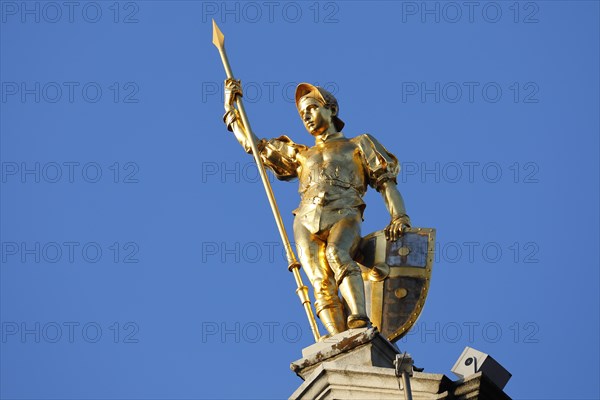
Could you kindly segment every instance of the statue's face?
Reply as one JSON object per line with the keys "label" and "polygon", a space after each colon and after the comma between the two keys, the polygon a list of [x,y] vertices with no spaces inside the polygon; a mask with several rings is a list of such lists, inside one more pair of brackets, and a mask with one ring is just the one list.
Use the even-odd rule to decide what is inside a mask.
{"label": "statue's face", "polygon": [[301,117],[306,128],[312,136],[316,136],[320,135],[327,131],[331,127],[333,127],[332,119],[333,111],[326,107],[316,99],[311,97],[305,97],[300,100],[299,106]]}

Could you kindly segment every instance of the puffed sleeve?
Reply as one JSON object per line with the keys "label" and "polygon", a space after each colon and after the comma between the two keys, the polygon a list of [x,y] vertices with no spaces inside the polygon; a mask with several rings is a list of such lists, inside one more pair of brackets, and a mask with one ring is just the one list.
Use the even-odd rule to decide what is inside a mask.
{"label": "puffed sleeve", "polygon": [[391,153],[372,136],[368,134],[363,134],[355,139],[360,150],[363,156],[368,173],[369,185],[379,192],[384,182],[391,181],[396,182],[396,178],[400,170],[400,166],[396,157]]}
{"label": "puffed sleeve", "polygon": [[262,139],[259,144],[259,148],[264,165],[273,171],[277,179],[287,181],[298,177],[298,165],[297,154],[308,147],[293,142],[289,137],[284,135],[277,138],[271,139]]}

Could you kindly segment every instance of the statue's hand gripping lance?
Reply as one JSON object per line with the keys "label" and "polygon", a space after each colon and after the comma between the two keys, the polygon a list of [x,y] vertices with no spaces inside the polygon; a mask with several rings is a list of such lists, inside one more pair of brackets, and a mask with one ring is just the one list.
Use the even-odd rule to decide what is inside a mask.
{"label": "statue's hand gripping lance", "polygon": [[[300,265],[293,251],[279,212],[270,183],[267,177],[265,169],[256,143],[255,138],[248,120],[242,100],[240,96],[236,96],[235,101],[247,136],[247,140],[250,146],[273,213],[286,253],[288,264],[288,269],[293,273],[297,286],[296,292],[304,306],[315,341],[319,340],[320,336],[308,294],[308,288],[304,285],[299,271]],[[224,36],[213,19],[213,43],[219,51],[225,70],[228,79],[233,79],[233,75],[225,49],[224,44]]]}

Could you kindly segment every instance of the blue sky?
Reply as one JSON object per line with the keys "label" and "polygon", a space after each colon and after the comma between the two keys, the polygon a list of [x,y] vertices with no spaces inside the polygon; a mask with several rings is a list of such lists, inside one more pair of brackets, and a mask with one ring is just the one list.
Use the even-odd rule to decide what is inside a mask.
{"label": "blue sky", "polygon": [[[397,344],[428,372],[447,374],[466,345],[490,354],[514,375],[504,390],[515,399],[599,399],[599,73],[599,4],[594,1],[477,2],[221,2],[167,1],[28,2],[0,1],[1,148],[0,397],[10,399],[91,398],[280,398],[289,396],[301,382],[288,367],[313,340],[296,294],[272,216],[252,162],[221,122],[223,67],[211,40],[211,18],[215,18],[224,32],[234,74],[244,82],[246,109],[257,135],[265,138],[287,134],[299,143],[312,144],[291,101],[297,82],[319,83],[336,94],[348,137],[370,132],[401,160],[403,168],[398,181],[414,226],[437,228],[438,251],[427,305],[412,332]],[[368,192],[363,234],[383,228],[390,220],[379,194]],[[298,200],[297,183],[272,182],[288,230]]]}

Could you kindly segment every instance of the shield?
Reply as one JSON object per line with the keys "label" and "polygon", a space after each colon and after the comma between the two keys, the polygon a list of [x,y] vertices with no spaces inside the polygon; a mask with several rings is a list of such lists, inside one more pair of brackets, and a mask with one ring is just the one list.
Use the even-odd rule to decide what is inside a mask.
{"label": "shield", "polygon": [[393,342],[403,337],[415,323],[423,308],[428,291],[432,270],[434,254],[435,229],[427,228],[409,228],[396,242],[386,241],[384,231],[377,231],[363,238],[360,244],[357,260],[361,265],[362,273],[365,286],[365,293],[367,309],[372,322],[387,339]]}

